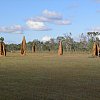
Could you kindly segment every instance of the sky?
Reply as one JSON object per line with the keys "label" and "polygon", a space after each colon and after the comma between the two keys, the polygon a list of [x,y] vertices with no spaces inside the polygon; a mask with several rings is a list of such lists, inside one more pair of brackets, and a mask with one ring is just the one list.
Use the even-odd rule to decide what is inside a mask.
{"label": "sky", "polygon": [[0,0],[0,37],[4,37],[5,41],[5,43],[21,43],[23,36],[27,37],[26,38],[26,41],[32,41],[35,39],[37,39],[41,41],[45,41],[50,39],[51,38],[55,38],[58,36],[65,36],[63,35],[71,32],[74,39],[77,40],[79,39],[79,35],[82,33],[86,34],[89,31],[96,31],[100,32],[100,0]]}

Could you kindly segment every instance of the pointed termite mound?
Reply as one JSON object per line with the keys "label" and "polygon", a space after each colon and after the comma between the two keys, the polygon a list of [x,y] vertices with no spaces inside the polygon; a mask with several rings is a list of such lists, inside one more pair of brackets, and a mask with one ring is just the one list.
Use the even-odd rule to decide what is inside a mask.
{"label": "pointed termite mound", "polygon": [[96,56],[97,56],[97,47],[96,42],[94,42],[92,51],[94,52],[92,52],[93,54],[91,55]]}
{"label": "pointed termite mound", "polygon": [[62,41],[59,41],[59,46],[58,51],[58,55],[63,55],[63,50]]}
{"label": "pointed termite mound", "polygon": [[35,53],[36,51],[36,45],[33,41],[32,48],[32,52]]}
{"label": "pointed termite mound", "polygon": [[92,51],[92,55],[95,56],[100,56],[100,42],[94,42]]}
{"label": "pointed termite mound", "polygon": [[26,40],[24,35],[23,38],[21,46],[21,53],[22,55],[26,55]]}
{"label": "pointed termite mound", "polygon": [[1,41],[0,42],[0,56],[6,56],[6,50],[5,43]]}

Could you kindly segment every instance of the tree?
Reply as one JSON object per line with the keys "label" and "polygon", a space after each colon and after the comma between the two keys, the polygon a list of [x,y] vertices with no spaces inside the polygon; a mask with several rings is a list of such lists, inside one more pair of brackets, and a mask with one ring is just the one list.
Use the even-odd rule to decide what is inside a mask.
{"label": "tree", "polygon": [[92,39],[93,39],[94,42],[96,39],[100,34],[99,32],[87,32],[87,35]]}
{"label": "tree", "polygon": [[88,45],[87,40],[87,36],[86,36],[82,33],[80,36],[80,42],[81,48],[82,50],[86,50],[87,48],[87,43]]}
{"label": "tree", "polygon": [[27,50],[31,51],[32,49],[32,42],[29,41],[27,44]]}
{"label": "tree", "polygon": [[63,43],[65,43],[66,50],[68,51],[72,51],[74,41],[72,37],[72,34],[70,33],[66,33],[68,34],[64,34],[64,39]]}
{"label": "tree", "polygon": [[98,37],[100,34],[99,32],[89,32],[87,33],[88,39],[88,49],[91,50],[93,46],[94,41],[99,41],[99,38]]}
{"label": "tree", "polygon": [[51,50],[55,50],[55,39],[51,38],[50,41],[50,45],[49,43],[50,47],[49,45],[50,49]]}
{"label": "tree", "polygon": [[3,36],[2,38],[1,36],[0,41],[2,41],[3,43],[4,39]]}
{"label": "tree", "polygon": [[41,51],[41,42],[39,40],[36,39],[32,41],[34,42],[36,46],[36,50],[39,51]]}

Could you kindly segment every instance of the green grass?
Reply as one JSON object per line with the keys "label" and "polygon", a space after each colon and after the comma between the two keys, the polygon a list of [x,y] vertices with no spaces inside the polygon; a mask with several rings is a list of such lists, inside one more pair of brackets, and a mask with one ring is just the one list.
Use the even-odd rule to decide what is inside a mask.
{"label": "green grass", "polygon": [[0,100],[100,100],[100,58],[92,58],[91,55],[83,54],[66,54],[62,56],[58,56],[57,54],[49,53],[36,53],[34,54],[30,53],[25,56],[22,56],[18,53],[10,53],[6,55],[8,56],[6,57],[0,57]]}

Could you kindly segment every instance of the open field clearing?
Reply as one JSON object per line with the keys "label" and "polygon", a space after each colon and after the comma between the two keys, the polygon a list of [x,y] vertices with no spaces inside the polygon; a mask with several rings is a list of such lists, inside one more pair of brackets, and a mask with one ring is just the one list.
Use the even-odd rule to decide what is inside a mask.
{"label": "open field clearing", "polygon": [[25,56],[22,56],[18,53],[10,53],[6,55],[8,56],[6,57],[0,57],[0,100],[100,100],[100,58],[92,58],[91,55],[85,54],[66,54],[62,56],[58,56],[57,54],[45,53],[30,53]]}

